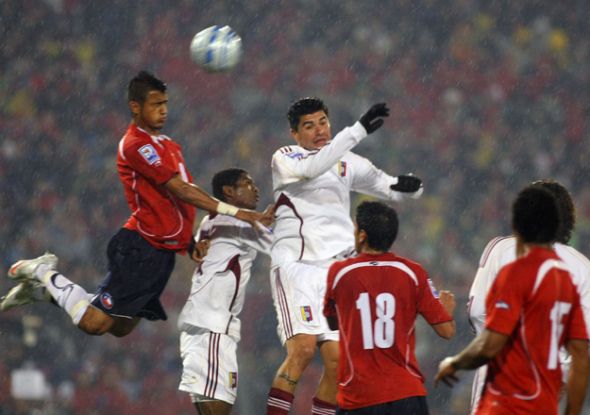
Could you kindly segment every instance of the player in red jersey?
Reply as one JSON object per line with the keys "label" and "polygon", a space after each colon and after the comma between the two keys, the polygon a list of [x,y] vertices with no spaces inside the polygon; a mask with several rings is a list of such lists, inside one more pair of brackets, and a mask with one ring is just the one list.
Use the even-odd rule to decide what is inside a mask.
{"label": "player in red jersey", "polygon": [[562,379],[558,356],[560,347],[566,346],[572,359],[567,385],[567,400],[566,415],[577,415],[581,412],[588,382],[589,357],[587,336],[579,295],[566,266],[556,254],[552,246],[559,228],[559,211],[553,195],[543,188],[532,185],[521,191],[512,206],[512,226],[517,239],[517,251],[521,254],[518,259],[502,268],[486,299],[487,314],[484,331],[466,348],[456,356],[448,357],[441,362],[435,382],[442,381],[449,385],[457,380],[455,372],[461,369],[474,369],[488,362],[488,370],[482,397],[475,414],[519,414],[555,415],[558,411],[558,396]]}
{"label": "player in red jersey", "polygon": [[35,259],[18,261],[9,270],[9,277],[20,282],[3,301],[3,307],[8,300],[12,305],[29,303],[39,299],[39,291],[46,290],[57,304],[70,315],[75,325],[88,334],[99,335],[110,333],[118,337],[128,335],[143,317],[151,320],[166,319],[166,314],[159,300],[173,269],[177,252],[193,251],[191,244],[196,207],[209,211],[233,216],[256,226],[261,220],[265,225],[272,221],[273,212],[270,208],[263,213],[238,208],[215,199],[192,182],[179,144],[161,133],[168,116],[168,101],[166,84],[148,72],[142,71],[129,82],[128,99],[132,120],[118,147],[117,168],[132,215],[126,224],[111,240],[108,247],[109,272],[95,295],[91,295],[56,271],[57,257],[49,253]]}
{"label": "player in red jersey", "polygon": [[355,233],[355,245],[359,256],[335,263],[329,268],[327,288],[324,304],[324,313],[332,329],[340,329],[337,402],[339,407],[337,414],[379,415],[391,414],[424,415],[428,414],[423,376],[420,371],[414,352],[415,338],[414,327],[417,314],[422,315],[438,335],[446,339],[451,338],[455,332],[455,324],[451,316],[455,307],[454,295],[447,291],[437,293],[425,270],[417,263],[389,252],[398,232],[398,220],[395,210],[380,202],[363,202],[357,207]]}

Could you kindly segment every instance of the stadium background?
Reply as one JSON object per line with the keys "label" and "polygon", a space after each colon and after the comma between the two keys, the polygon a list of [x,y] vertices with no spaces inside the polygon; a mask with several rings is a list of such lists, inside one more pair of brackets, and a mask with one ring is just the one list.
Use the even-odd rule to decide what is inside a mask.
{"label": "stadium background", "polygon": [[[163,1],[3,0],[0,4],[0,235],[2,275],[18,258],[36,256],[49,248],[60,257],[60,271],[92,291],[105,273],[105,243],[129,215],[115,170],[116,146],[130,119],[124,94],[128,80],[143,67],[168,81],[171,112],[165,132],[181,143],[195,182],[209,190],[210,177],[220,169],[238,165],[250,171],[262,190],[261,208],[271,202],[270,156],[277,147],[291,143],[284,113],[291,101],[301,96],[320,95],[330,107],[333,132],[353,123],[372,102],[387,101],[393,110],[383,129],[359,145],[357,151],[391,174],[413,172],[424,179],[426,192],[421,200],[398,205],[402,231],[394,250],[422,262],[439,288],[451,289],[457,296],[458,335],[450,344],[434,338],[427,327],[418,325],[418,356],[430,391],[429,402],[433,415],[465,414],[472,374],[464,372],[457,388],[431,387],[438,360],[471,340],[465,312],[466,297],[483,247],[491,237],[509,232],[509,203],[519,188],[537,178],[556,177],[572,191],[578,210],[578,227],[572,244],[587,255],[590,238],[589,134],[590,4],[582,0],[560,1],[361,1]],[[0,314],[0,414],[194,414],[187,397],[177,391],[180,369],[175,318],[187,295],[193,265],[181,258],[163,299],[169,314],[168,322],[143,323],[126,339],[87,337],[74,329],[66,315],[44,303]],[[267,260],[262,259],[254,270],[243,318],[237,415],[263,414],[267,390],[283,354],[274,330],[276,322],[269,291]],[[232,72],[221,76],[202,72],[187,58],[191,35],[212,24],[229,24],[242,36],[246,59]],[[50,388],[45,401],[16,400],[10,393],[11,372],[24,366],[42,371]],[[297,393],[295,414],[307,414],[320,368],[316,361]],[[13,285],[4,278],[0,280],[2,293]]]}

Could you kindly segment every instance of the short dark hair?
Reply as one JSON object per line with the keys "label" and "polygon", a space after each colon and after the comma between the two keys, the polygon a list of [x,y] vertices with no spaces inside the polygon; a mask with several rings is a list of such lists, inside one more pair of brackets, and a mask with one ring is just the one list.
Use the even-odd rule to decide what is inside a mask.
{"label": "short dark hair", "polygon": [[154,90],[165,93],[167,89],[167,85],[148,71],[142,70],[129,82],[128,89],[128,101],[134,101],[140,103],[144,103],[150,91]]}
{"label": "short dark hair", "polygon": [[220,171],[213,176],[211,184],[213,196],[220,200],[226,202],[225,197],[223,191],[223,186],[235,186],[240,178],[244,175],[249,173],[245,170],[238,168],[232,168]]}
{"label": "short dark hair", "polygon": [[389,206],[381,202],[371,201],[365,201],[358,206],[356,212],[356,221],[358,230],[364,230],[367,235],[367,243],[370,248],[384,252],[388,251],[391,247],[397,236],[399,223],[397,214],[395,210]]}
{"label": "short dark hair", "polygon": [[541,186],[532,185],[526,187],[519,193],[512,206],[512,226],[517,235],[526,243],[550,243],[555,241],[557,236],[560,224],[560,215],[557,203],[552,193]]}
{"label": "short dark hair", "polygon": [[289,108],[287,115],[290,127],[293,131],[297,131],[297,130],[301,116],[305,115],[312,114],[319,111],[324,111],[327,116],[329,115],[328,109],[322,100],[316,97],[304,97],[306,98],[301,98],[294,102],[292,104]]}
{"label": "short dark hair", "polygon": [[571,196],[568,190],[563,185],[556,181],[551,179],[546,179],[534,182],[531,184],[540,186],[548,190],[555,198],[560,214],[560,226],[556,237],[556,241],[565,244],[567,244],[571,238],[575,225],[576,220],[575,215],[575,207]]}

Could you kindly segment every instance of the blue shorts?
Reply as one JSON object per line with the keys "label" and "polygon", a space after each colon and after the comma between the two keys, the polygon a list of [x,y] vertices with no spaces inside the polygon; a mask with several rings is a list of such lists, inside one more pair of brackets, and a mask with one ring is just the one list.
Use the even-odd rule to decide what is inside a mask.
{"label": "blue shorts", "polygon": [[336,415],[389,415],[393,414],[398,415],[429,415],[426,397],[424,396],[415,396],[381,404],[350,410],[337,409]]}
{"label": "blue shorts", "polygon": [[159,300],[160,296],[169,280],[175,264],[175,252],[158,249],[152,246],[136,232],[123,228],[111,238],[107,250],[107,254],[109,265],[109,271],[98,289],[92,305],[106,313],[113,316],[130,317],[141,317],[150,320],[166,320],[167,316]]}

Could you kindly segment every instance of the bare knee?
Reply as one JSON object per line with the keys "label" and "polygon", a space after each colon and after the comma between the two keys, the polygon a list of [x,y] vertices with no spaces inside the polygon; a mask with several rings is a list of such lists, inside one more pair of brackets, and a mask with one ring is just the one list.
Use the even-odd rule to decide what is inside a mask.
{"label": "bare knee", "polygon": [[287,361],[301,369],[306,368],[314,357],[316,350],[316,346],[315,335],[312,339],[302,338],[298,338],[297,336],[287,341]]}
{"label": "bare knee", "polygon": [[114,318],[94,307],[89,306],[79,323],[78,328],[88,334],[93,335],[102,335],[106,333],[110,330],[114,323]]}
{"label": "bare knee", "polygon": [[327,341],[320,344],[320,352],[322,359],[325,371],[327,375],[335,377],[337,372],[338,365],[339,359],[339,352],[338,343],[334,341]]}
{"label": "bare knee", "polygon": [[126,319],[128,318],[115,318],[114,324],[113,324],[108,332],[116,337],[123,337],[131,333],[138,323],[139,323],[140,319],[138,318]]}

